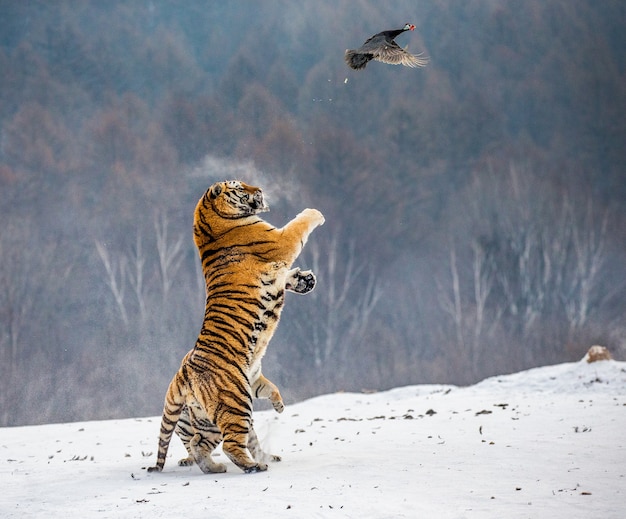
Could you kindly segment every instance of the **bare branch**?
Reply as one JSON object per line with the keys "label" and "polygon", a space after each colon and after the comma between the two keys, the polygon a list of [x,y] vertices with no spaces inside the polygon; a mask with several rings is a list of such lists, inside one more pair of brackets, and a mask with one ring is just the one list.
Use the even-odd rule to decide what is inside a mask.
{"label": "bare branch", "polygon": [[168,239],[168,220],[166,214],[162,214],[159,218],[155,220],[155,226],[160,276],[162,284],[162,294],[163,300],[167,299],[170,290],[174,281],[174,277],[180,266],[182,261],[182,250],[183,240],[180,236],[171,246]]}
{"label": "bare branch", "polygon": [[95,245],[104,267],[107,275],[106,282],[113,296],[116,306],[125,325],[128,325],[129,321],[128,316],[124,302],[125,282],[125,275],[124,260],[122,259],[117,266],[112,262],[104,244],[100,241],[96,240]]}

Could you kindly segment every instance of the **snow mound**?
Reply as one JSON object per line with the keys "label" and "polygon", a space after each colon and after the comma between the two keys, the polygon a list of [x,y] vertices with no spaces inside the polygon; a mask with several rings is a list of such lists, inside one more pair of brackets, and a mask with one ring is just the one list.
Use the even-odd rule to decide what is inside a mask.
{"label": "snow mound", "polygon": [[196,467],[178,467],[176,461],[185,455],[181,442],[174,437],[163,473],[148,474],[144,468],[154,463],[160,417],[8,428],[0,429],[0,517],[116,517],[210,517],[235,519],[244,517],[303,518],[315,517],[352,518],[527,518],[624,517],[626,496],[626,363],[611,360],[592,363],[581,361],[491,378],[470,387],[435,385],[410,386],[372,394],[340,393],[326,395],[288,406],[281,416],[269,411],[255,413],[255,425],[266,450],[281,455],[284,461],[272,464],[267,472],[245,475],[229,462],[226,474],[205,475]]}
{"label": "snow mound", "polygon": [[616,391],[624,391],[626,387],[626,363],[609,360],[590,363],[585,358],[579,362],[536,368],[514,374],[489,378],[474,386],[476,390],[499,391],[509,391],[522,390],[528,392],[575,393],[581,392],[588,393],[612,393]]}

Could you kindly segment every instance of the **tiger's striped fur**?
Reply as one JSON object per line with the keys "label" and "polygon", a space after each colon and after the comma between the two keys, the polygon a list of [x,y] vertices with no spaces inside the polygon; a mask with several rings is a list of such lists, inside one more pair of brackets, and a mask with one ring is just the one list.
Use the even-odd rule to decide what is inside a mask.
{"label": "tiger's striped fur", "polygon": [[[260,189],[235,180],[213,184],[198,202],[194,214],[194,240],[198,249],[205,278],[207,295],[204,322],[194,348],[185,356],[166,393],[160,431],[157,464],[148,471],[162,471],[172,434],[182,418],[179,430],[191,457],[204,472],[222,472],[226,468],[212,460],[211,453],[221,438],[224,452],[234,464],[246,472],[266,470],[252,426],[252,396],[270,399],[276,410],[281,411],[284,405],[277,387],[261,374],[261,360],[278,323],[283,306],[286,289],[304,293],[311,273],[290,269],[314,229],[325,222],[322,213],[307,208],[282,228],[276,228],[259,217],[258,213],[269,210]],[[256,459],[250,456],[249,446]]]}
{"label": "tiger's striped fur", "polygon": [[[189,407],[185,404],[176,425],[175,432],[182,441],[188,453],[188,457],[179,460],[178,465],[183,466],[189,466],[194,464],[194,456],[190,442],[196,436],[194,443],[196,449],[208,453],[212,452],[222,439],[221,432],[207,416],[203,409],[198,406]],[[289,272],[288,281],[285,289],[300,294],[305,294],[313,290],[317,279],[311,271],[302,271],[296,268]],[[280,461],[280,457],[275,455],[265,453],[262,449],[253,426],[251,426],[248,437],[248,449],[254,459],[259,462],[263,462],[267,460]],[[252,393],[255,398],[271,395],[272,389],[258,377],[251,381]],[[277,398],[272,402],[275,410],[280,413],[284,410],[283,398]],[[221,471],[226,467],[221,464],[213,464],[213,471]],[[207,459],[209,464],[213,460]],[[205,454],[205,458],[209,455]]]}

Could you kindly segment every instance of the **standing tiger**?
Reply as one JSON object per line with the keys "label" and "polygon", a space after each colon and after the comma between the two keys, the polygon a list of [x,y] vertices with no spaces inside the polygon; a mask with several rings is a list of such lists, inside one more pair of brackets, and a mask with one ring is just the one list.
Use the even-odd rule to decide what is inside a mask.
{"label": "standing tiger", "polygon": [[261,374],[261,360],[277,326],[284,302],[285,289],[304,294],[313,288],[315,279],[312,273],[290,268],[313,230],[324,223],[324,216],[316,209],[306,209],[279,230],[257,215],[268,210],[262,190],[239,181],[226,181],[213,184],[198,202],[194,214],[194,240],[199,252],[206,284],[206,305],[203,325],[194,348],[185,357],[167,390],[160,430],[157,464],[148,471],[162,471],[172,434],[176,428],[190,455],[182,464],[197,463],[203,472],[223,472],[227,467],[212,460],[211,453],[217,444],[223,440],[223,451],[233,463],[246,472],[267,470],[252,425],[252,397],[268,398],[279,413],[284,407],[278,388]]}

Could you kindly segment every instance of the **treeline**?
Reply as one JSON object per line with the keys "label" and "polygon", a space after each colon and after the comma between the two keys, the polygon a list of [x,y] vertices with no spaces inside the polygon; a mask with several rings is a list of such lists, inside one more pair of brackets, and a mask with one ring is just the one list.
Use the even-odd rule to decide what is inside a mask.
{"label": "treeline", "polygon": [[[169,379],[196,336],[203,316],[204,288],[190,233],[193,207],[208,185],[217,180],[237,177],[265,188],[272,208],[267,219],[280,226],[307,205],[321,209],[328,223],[313,236],[299,264],[317,270],[319,286],[307,297],[289,296],[283,319],[263,367],[291,400],[335,390],[381,389],[403,384],[429,382],[469,383],[489,375],[580,358],[592,343],[606,344],[619,358],[626,347],[624,286],[626,257],[626,60],[625,9],[619,1],[560,0],[495,3],[484,0],[376,3],[323,1],[308,5],[291,2],[66,2],[1,2],[0,13],[0,425],[157,414]],[[345,67],[343,53],[377,31],[415,22],[417,30],[399,37],[399,43],[431,57],[429,66],[418,70],[372,63],[360,74]]]}

